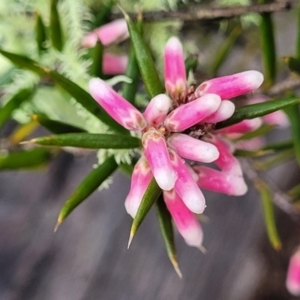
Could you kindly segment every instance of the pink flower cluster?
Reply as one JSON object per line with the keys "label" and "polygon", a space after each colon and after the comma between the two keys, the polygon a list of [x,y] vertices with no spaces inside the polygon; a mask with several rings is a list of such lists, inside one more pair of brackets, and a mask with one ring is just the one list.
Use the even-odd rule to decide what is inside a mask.
{"label": "pink flower cluster", "polygon": [[[141,157],[135,166],[132,176],[130,191],[125,201],[125,206],[128,213],[134,218],[136,214],[142,198],[153,176],[163,191],[164,200],[178,230],[188,244],[192,246],[201,247],[203,236],[202,229],[194,214],[202,214],[206,206],[205,199],[200,188],[207,189],[231,195],[243,195],[248,190],[244,181],[240,164],[233,154],[233,147],[221,134],[214,132],[215,123],[228,119],[234,112],[235,106],[229,99],[253,91],[259,87],[263,80],[262,74],[256,71],[248,71],[232,75],[217,78],[204,82],[196,88],[187,86],[183,49],[180,41],[173,36],[166,45],[164,56],[164,69],[165,85],[168,95],[162,94],[152,98],[143,114],[100,79],[91,79],[89,86],[90,93],[93,97],[111,117],[128,130],[140,132],[143,146]],[[213,163],[217,166],[219,170],[198,163]]]}
{"label": "pink flower cluster", "polygon": [[296,296],[300,296],[300,248],[298,248],[295,253],[294,253],[290,259],[287,275],[286,282],[286,287],[289,292],[293,295]]}

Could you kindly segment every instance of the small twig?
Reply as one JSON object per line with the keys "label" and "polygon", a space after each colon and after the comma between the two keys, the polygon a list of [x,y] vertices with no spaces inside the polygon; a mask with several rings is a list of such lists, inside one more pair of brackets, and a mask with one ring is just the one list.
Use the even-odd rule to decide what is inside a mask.
{"label": "small twig", "polygon": [[[184,21],[197,21],[195,20],[209,21],[232,18],[251,13],[271,13],[279,11],[291,9],[295,1],[291,0],[284,0],[268,4],[261,4],[245,6],[230,6],[222,7],[206,8],[192,7],[192,10],[180,11],[153,11],[143,12],[143,20],[147,22],[151,22],[162,21],[173,19]],[[117,19],[123,17],[122,13],[115,13],[111,15],[111,19]],[[129,13],[129,16],[134,19],[136,18],[137,14],[135,13]]]}
{"label": "small twig", "polygon": [[281,93],[298,87],[299,89],[300,85],[300,77],[296,78],[289,78],[276,84],[269,90],[268,94],[271,96],[275,96]]}
{"label": "small twig", "polygon": [[273,202],[283,211],[290,215],[295,221],[299,221],[300,219],[299,213],[292,203],[292,199],[285,193],[279,189],[272,179],[271,179],[265,174],[256,171],[253,167],[249,159],[240,159],[242,166],[246,176],[253,182],[258,181],[256,180],[262,181],[268,185],[270,189],[273,194]]}

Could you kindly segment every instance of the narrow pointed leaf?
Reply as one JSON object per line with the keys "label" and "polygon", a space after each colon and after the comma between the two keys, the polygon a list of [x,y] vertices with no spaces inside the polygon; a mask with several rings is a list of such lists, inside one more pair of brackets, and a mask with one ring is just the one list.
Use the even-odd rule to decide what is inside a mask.
{"label": "narrow pointed leaf", "polygon": [[300,166],[300,121],[300,117],[299,106],[297,105],[298,106],[294,105],[296,106],[289,107],[285,109],[285,113],[286,113],[290,121],[292,137],[293,138],[295,155],[299,166]]}
{"label": "narrow pointed leaf", "polygon": [[16,152],[7,154],[0,154],[0,170],[8,170],[27,169],[39,167],[45,165],[51,159],[51,155],[48,150],[39,148],[36,148],[38,149],[34,149],[25,151]]}
{"label": "narrow pointed leaf", "polygon": [[45,49],[46,51],[45,43],[47,39],[46,30],[43,20],[40,14],[38,12],[36,15],[36,23],[35,28],[36,36],[36,40],[38,52],[40,55]]}
{"label": "narrow pointed leaf", "polygon": [[288,68],[293,72],[298,73],[296,74],[300,75],[300,57],[299,59],[292,57],[286,57],[284,58],[286,65],[287,63]]}
{"label": "narrow pointed leaf", "polygon": [[283,150],[292,149],[294,146],[294,144],[292,140],[288,140],[280,142],[265,145],[262,149],[263,150],[268,150],[270,149],[275,151],[279,151]]}
{"label": "narrow pointed leaf", "polygon": [[40,75],[46,75],[46,69],[42,67],[39,63],[25,56],[9,52],[6,51],[0,48],[0,53],[12,62],[12,63],[21,68],[27,69],[36,73]]}
{"label": "narrow pointed leaf", "polygon": [[113,120],[96,102],[89,93],[72,81],[63,75],[54,70],[50,70],[41,66],[35,61],[27,57],[18,54],[10,53],[0,49],[0,53],[9,59],[15,64],[20,67],[30,70],[40,75],[48,76],[52,79],[63,89],[67,92],[79,103],[86,109],[110,127],[115,131],[120,132],[124,134],[128,134],[127,130]]}
{"label": "narrow pointed leaf", "polygon": [[250,150],[236,149],[234,152],[234,156],[241,157],[260,157],[266,155],[268,155],[274,153],[274,151],[272,150]]}
{"label": "narrow pointed leaf", "polygon": [[267,234],[270,242],[272,246],[275,250],[280,250],[282,246],[281,241],[279,235],[277,231],[275,220],[274,207],[272,200],[272,195],[268,187],[265,183],[261,181],[256,181],[255,185],[260,194],[263,208],[264,218],[267,231]]}
{"label": "narrow pointed leaf", "polygon": [[198,64],[198,55],[192,55],[188,56],[185,60],[185,64],[186,74],[189,74],[190,71],[195,72],[197,68]]}
{"label": "narrow pointed leaf", "polygon": [[86,109],[90,112],[96,116],[102,121],[116,131],[124,133],[124,134],[129,132],[121,126],[112,119],[96,102],[88,92],[83,89],[75,83],[61,74],[53,70],[48,73],[51,78],[60,86],[72,96],[78,102]]}
{"label": "narrow pointed leaf", "polygon": [[238,26],[233,29],[229,35],[219,48],[213,62],[212,61],[211,68],[211,73],[213,76],[217,75],[220,68],[223,64],[228,56],[229,53],[242,31],[241,27],[239,26]]}
{"label": "narrow pointed leaf", "polygon": [[[270,87],[275,82],[276,74],[276,50],[274,32],[274,28],[271,13],[261,13],[260,34],[260,39],[264,69],[265,79],[265,86]],[[259,2],[264,5],[268,0],[260,0]]]}
{"label": "narrow pointed leaf", "polygon": [[248,140],[257,137],[262,136],[270,132],[276,126],[265,124],[262,125],[262,126],[255,130],[244,134],[235,140],[237,141],[244,140]]}
{"label": "narrow pointed leaf", "polygon": [[24,140],[26,138],[35,130],[36,130],[39,124],[35,121],[32,121],[26,124],[19,125],[10,136],[9,138],[9,142],[12,144],[17,144]]}
{"label": "narrow pointed leaf", "polygon": [[131,229],[130,231],[130,235],[129,246],[133,237],[136,233],[142,222],[146,216],[150,209],[156,201],[162,192],[155,179],[153,178],[150,182],[150,183],[144,195],[136,215],[132,223]]}
{"label": "narrow pointed leaf", "polygon": [[70,133],[66,134],[54,135],[36,138],[29,141],[39,145],[49,146],[70,147],[76,147],[92,149],[127,149],[136,148],[141,146],[141,142],[138,138],[125,135],[105,134],[76,133]]}
{"label": "narrow pointed leaf", "polygon": [[90,70],[91,70],[91,75],[95,77],[103,78],[102,66],[103,56],[103,51],[104,49],[102,43],[98,40],[95,46],[91,49],[90,50],[90,55],[92,59],[92,62]]}
{"label": "narrow pointed leaf", "polygon": [[290,106],[295,105],[300,103],[300,98],[294,98],[273,100],[265,102],[244,106],[236,109],[232,117],[225,121],[217,123],[216,129],[220,129],[240,122],[245,119],[251,119],[263,116],[278,110],[283,109]]}
{"label": "narrow pointed leaf", "polygon": [[11,116],[14,110],[20,107],[21,104],[26,101],[29,101],[33,95],[36,89],[32,88],[27,88],[29,89],[23,89],[19,91],[8,100],[4,106],[0,108],[0,129],[4,124]]}
{"label": "narrow pointed leaf", "polygon": [[51,37],[52,46],[58,50],[58,51],[62,51],[64,42],[63,39],[63,35],[60,18],[57,5],[58,4],[58,0],[51,0],[50,17],[50,24],[49,28],[50,30],[50,39]]}
{"label": "narrow pointed leaf", "polygon": [[63,222],[72,211],[88,197],[117,169],[117,164],[115,161],[114,157],[110,157],[102,164],[93,169],[88,175],[75,190],[65,203],[60,211],[58,218],[57,227]]}
{"label": "narrow pointed leaf", "polygon": [[134,165],[132,164],[120,164],[119,167],[120,170],[124,173],[130,177],[131,177],[134,169]]}
{"label": "narrow pointed leaf", "polygon": [[85,132],[85,130],[81,128],[68,124],[60,122],[61,121],[52,120],[40,115],[35,114],[30,117],[37,122],[42,126],[51,132],[55,134],[74,133],[80,133]]}
{"label": "narrow pointed leaf", "polygon": [[288,191],[288,195],[295,200],[298,200],[300,197],[300,184],[298,184]]}
{"label": "narrow pointed leaf", "polygon": [[159,197],[156,203],[157,211],[157,216],[160,228],[163,238],[168,256],[175,270],[179,276],[180,277],[182,277],[178,264],[174,236],[172,221],[172,218],[168,210],[162,197]]}
{"label": "narrow pointed leaf", "polygon": [[125,18],[127,22],[128,27],[132,44],[134,48],[137,61],[141,75],[147,91],[150,97],[152,98],[160,93],[164,93],[164,88],[161,82],[159,77],[152,57],[149,48],[145,43],[136,25],[132,21],[129,16],[125,14]]}

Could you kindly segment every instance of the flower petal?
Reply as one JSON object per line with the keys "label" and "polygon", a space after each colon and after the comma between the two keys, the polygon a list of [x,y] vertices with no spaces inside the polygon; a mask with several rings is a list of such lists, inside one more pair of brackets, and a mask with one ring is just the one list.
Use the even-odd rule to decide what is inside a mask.
{"label": "flower petal", "polygon": [[145,128],[147,124],[142,114],[132,105],[102,80],[97,78],[92,78],[89,83],[89,90],[92,96],[113,119],[124,127],[129,130],[140,131]]}
{"label": "flower petal", "polygon": [[231,117],[233,114],[235,110],[235,106],[231,101],[227,100],[223,100],[220,105],[217,111],[203,120],[202,122],[209,123],[215,123],[223,121]]}
{"label": "flower petal", "polygon": [[116,55],[108,53],[104,53],[103,58],[102,66],[104,75],[105,74],[110,75],[124,74],[126,71],[127,66],[128,62],[128,57],[125,55]]}
{"label": "flower petal", "polygon": [[173,168],[174,168],[178,175],[175,185],[174,189],[175,191],[183,201],[188,208],[193,212],[199,214],[203,212],[206,206],[205,203],[205,199],[203,194],[199,188],[191,173],[187,167],[185,161],[178,156],[174,151],[170,150],[170,156]]}
{"label": "flower petal", "polygon": [[296,296],[300,296],[300,253],[299,248],[292,256],[290,259],[287,275],[286,281],[286,285],[287,289],[292,295]]}
{"label": "flower petal", "polygon": [[189,210],[174,190],[168,192],[164,191],[164,200],[169,211],[179,232],[185,240],[188,245],[193,246],[200,248],[202,244],[203,238],[203,234],[202,229],[194,214]]}
{"label": "flower petal", "polygon": [[233,148],[233,144],[217,135],[206,135],[204,139],[204,140],[213,144],[218,148],[220,154],[218,159],[213,162],[224,172],[229,173],[233,175],[242,176],[242,170],[240,164],[238,160],[232,153],[234,149]]}
{"label": "flower petal", "polygon": [[262,74],[258,71],[250,70],[252,71],[247,71],[227,76],[220,77],[209,80],[204,82],[196,89],[195,94],[197,98],[205,94],[212,93],[218,94],[222,99],[230,99],[253,91],[257,89],[262,83],[264,78]]}
{"label": "flower petal", "polygon": [[177,37],[171,37],[168,41],[165,48],[164,57],[164,72],[165,86],[168,93],[172,96],[176,96],[185,91],[187,87],[186,84],[186,72],[185,68],[183,48],[181,43]]}
{"label": "flower petal", "polygon": [[177,154],[182,157],[188,159],[196,161],[209,163],[215,161],[219,156],[219,152],[216,146],[210,143],[205,142],[201,140],[198,140],[189,136],[185,134],[172,134],[168,139],[168,143],[172,149],[174,149]]}
{"label": "flower petal", "polygon": [[131,186],[130,191],[125,201],[125,207],[128,214],[133,218],[134,218],[137,212],[139,206],[147,188],[150,182],[153,177],[152,172],[146,159],[143,155],[136,164],[133,171],[131,179]]}
{"label": "flower petal", "polygon": [[160,132],[153,128],[151,128],[142,136],[142,141],[144,149],[144,153],[147,159],[153,174],[157,182],[161,189],[166,190],[170,190],[174,187],[176,179],[177,179],[177,175],[172,166],[169,155],[164,136]]}
{"label": "flower petal", "polygon": [[198,176],[198,180],[197,182],[200,187],[209,190],[216,192],[223,193],[229,195],[239,196],[244,195],[247,191],[247,186],[242,176],[237,176],[227,173],[226,173],[203,166],[194,166],[193,168]]}
{"label": "flower petal", "polygon": [[162,125],[166,117],[171,106],[171,99],[167,96],[163,94],[159,94],[153,98],[152,99],[146,108],[145,112],[143,113],[144,117],[148,123],[148,124],[153,126],[157,128],[158,126]]}
{"label": "flower petal", "polygon": [[212,114],[217,111],[220,105],[221,101],[220,96],[213,94],[208,94],[186,104],[180,106],[171,112],[167,117],[164,124],[170,131],[175,132],[181,132],[187,129],[198,123]]}
{"label": "flower petal", "polygon": [[242,121],[238,123],[224,128],[217,131],[218,132],[225,134],[238,133],[243,134],[248,132],[253,131],[259,128],[263,123],[262,119],[260,118],[256,118],[252,119],[247,119]]}

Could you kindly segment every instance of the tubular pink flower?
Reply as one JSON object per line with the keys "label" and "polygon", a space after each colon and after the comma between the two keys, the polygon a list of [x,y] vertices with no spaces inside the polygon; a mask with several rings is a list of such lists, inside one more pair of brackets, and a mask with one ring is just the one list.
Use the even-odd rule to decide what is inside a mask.
{"label": "tubular pink flower", "polygon": [[212,94],[208,94],[186,104],[180,106],[171,112],[167,117],[164,124],[170,131],[175,132],[181,132],[189,128],[198,123],[212,114],[217,111],[220,105],[221,101],[220,96]]}
{"label": "tubular pink flower", "polygon": [[231,101],[227,100],[223,100],[220,105],[217,111],[203,120],[202,122],[209,123],[215,123],[220,122],[229,118],[232,116],[235,110],[235,106]]}
{"label": "tubular pink flower", "polygon": [[251,70],[253,71],[247,71],[217,78],[209,80],[204,82],[196,89],[195,94],[197,98],[205,94],[212,93],[219,95],[223,99],[230,99],[247,93],[252,92],[258,88],[262,84],[263,80],[263,76],[260,72]]}
{"label": "tubular pink flower", "polygon": [[202,244],[203,238],[203,233],[200,225],[195,216],[186,206],[174,190],[168,192],[164,191],[164,200],[169,211],[179,232],[185,240],[188,245],[193,246],[200,248]]}
{"label": "tubular pink flower", "polygon": [[163,94],[159,94],[153,98],[152,99],[146,108],[145,112],[143,113],[144,117],[148,123],[148,124],[158,128],[158,126],[162,125],[167,115],[169,110],[171,107],[171,99],[167,96]]}
{"label": "tubular pink flower", "polygon": [[98,102],[105,111],[117,122],[127,129],[135,131],[140,131],[144,129],[147,125],[146,121],[141,113],[137,109],[121,96],[117,93],[108,85],[102,80],[97,78],[92,78],[89,83],[89,90],[94,99]]}
{"label": "tubular pink flower", "polygon": [[128,214],[133,218],[134,218],[137,212],[139,206],[146,190],[150,182],[153,177],[151,170],[147,161],[143,155],[136,164],[133,171],[131,179],[131,186],[130,191],[125,201],[125,207]]}
{"label": "tubular pink flower", "polygon": [[296,296],[300,296],[300,250],[298,249],[292,256],[290,259],[287,275],[286,280],[286,286],[287,290],[293,295]]}
{"label": "tubular pink flower", "polygon": [[239,162],[236,157],[232,154],[233,150],[233,146],[227,141],[223,139],[219,136],[213,135],[209,135],[211,136],[206,136],[204,140],[209,142],[215,145],[218,149],[220,154],[218,159],[213,162],[223,171],[223,172],[238,176],[242,176],[242,170]]}
{"label": "tubular pink flower", "polygon": [[209,163],[215,161],[219,156],[219,152],[216,146],[210,143],[205,142],[201,140],[198,140],[189,136],[185,134],[172,134],[168,139],[168,143],[173,150],[180,156],[184,158],[196,161]]}
{"label": "tubular pink flower", "polygon": [[216,170],[203,166],[194,166],[193,168],[199,178],[197,182],[200,187],[209,190],[230,195],[239,196],[244,195],[247,191],[247,186],[242,176],[236,176],[232,174],[223,172]]}
{"label": "tubular pink flower", "polygon": [[237,133],[241,133],[241,134],[256,130],[257,129],[263,124],[262,119],[260,118],[253,118],[255,119],[245,120],[244,120],[238,123],[219,130],[218,131],[218,132],[226,134]]}
{"label": "tubular pink flower", "polygon": [[120,42],[128,38],[129,34],[127,26],[125,19],[119,19],[114,21],[113,21],[102,26],[94,30],[84,37],[82,41],[82,46],[87,48],[91,48],[95,46],[98,40],[105,46],[111,45],[111,44]]}
{"label": "tubular pink flower", "polygon": [[105,53],[103,56],[102,66],[102,70],[104,74],[111,75],[124,74],[126,71],[127,66],[128,62],[128,57],[125,55],[116,55],[108,53]]}
{"label": "tubular pink flower", "polygon": [[170,190],[174,187],[177,177],[177,175],[172,167],[165,139],[163,135],[159,131],[154,128],[150,128],[142,137],[142,142],[144,150],[144,153],[147,159],[153,174],[158,184],[162,190]]}
{"label": "tubular pink flower", "polygon": [[164,57],[164,74],[166,91],[171,95],[175,96],[181,93],[186,91],[187,87],[186,80],[186,73],[184,61],[184,55],[182,45],[178,38],[172,36],[168,41],[165,48]]}
{"label": "tubular pink flower", "polygon": [[205,199],[203,194],[199,188],[193,177],[193,176],[187,167],[185,161],[178,156],[174,151],[170,150],[170,156],[173,168],[174,168],[178,175],[175,185],[174,189],[175,191],[183,201],[188,208],[193,212],[199,214],[203,212],[206,206],[205,203]]}

